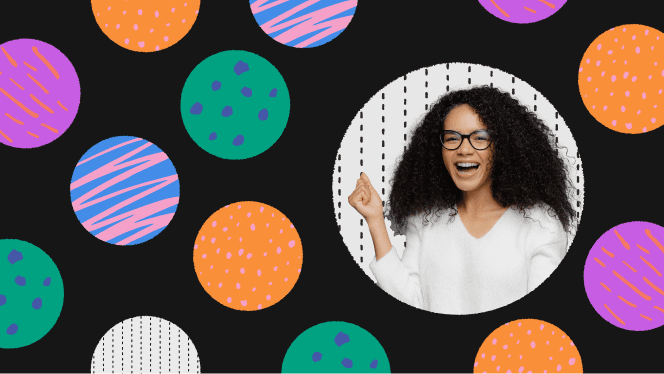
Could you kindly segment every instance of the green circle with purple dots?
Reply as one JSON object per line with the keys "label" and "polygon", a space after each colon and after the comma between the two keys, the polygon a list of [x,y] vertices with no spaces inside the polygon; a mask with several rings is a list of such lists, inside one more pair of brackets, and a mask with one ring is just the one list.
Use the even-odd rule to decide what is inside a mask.
{"label": "green circle with purple dots", "polygon": [[308,329],[297,337],[290,346],[287,351],[282,364],[282,373],[390,373],[391,369],[386,353],[376,338],[370,333],[357,325],[340,321],[331,321],[316,325]]}
{"label": "green circle with purple dots", "polygon": [[181,113],[185,127],[192,139],[203,149],[209,153],[224,159],[246,159],[261,154],[272,146],[280,137],[286,126],[290,111],[290,100],[287,85],[278,70],[267,60],[253,53],[236,50],[219,52],[203,60],[191,73],[185,83],[181,98]]}
{"label": "green circle with purple dots", "polygon": [[0,348],[18,348],[27,346],[39,340],[47,334],[55,324],[61,312],[64,299],[64,291],[63,282],[58,268],[49,256],[39,248],[29,243],[19,240],[5,239],[0,241]]}

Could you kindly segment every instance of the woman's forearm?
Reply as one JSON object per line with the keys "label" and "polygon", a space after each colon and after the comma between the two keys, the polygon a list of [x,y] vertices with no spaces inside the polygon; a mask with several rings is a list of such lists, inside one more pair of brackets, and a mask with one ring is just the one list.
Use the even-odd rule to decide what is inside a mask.
{"label": "woman's forearm", "polygon": [[391,250],[392,246],[387,230],[384,219],[381,216],[381,219],[377,219],[373,221],[368,221],[367,224],[369,228],[370,233],[372,237],[376,255],[376,261],[380,260],[384,256]]}

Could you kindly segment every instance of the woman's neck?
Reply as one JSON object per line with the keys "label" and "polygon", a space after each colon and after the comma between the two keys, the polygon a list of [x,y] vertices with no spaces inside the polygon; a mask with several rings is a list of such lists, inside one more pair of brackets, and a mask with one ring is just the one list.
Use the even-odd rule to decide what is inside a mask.
{"label": "woman's neck", "polygon": [[505,209],[493,196],[490,186],[486,186],[474,191],[463,192],[463,200],[458,204],[458,208],[469,214],[476,216],[485,213]]}

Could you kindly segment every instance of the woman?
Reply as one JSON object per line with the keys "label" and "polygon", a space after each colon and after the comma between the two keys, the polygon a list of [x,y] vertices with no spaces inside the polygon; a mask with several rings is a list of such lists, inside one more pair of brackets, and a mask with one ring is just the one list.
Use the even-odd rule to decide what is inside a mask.
{"label": "woman", "polygon": [[[362,174],[348,201],[366,220],[374,243],[376,258],[370,265],[380,287],[401,301],[422,309],[444,314],[472,314],[496,309],[519,299],[540,285],[557,267],[566,253],[567,235],[575,224],[576,215],[567,193],[571,183],[551,130],[533,113],[508,94],[494,88],[485,86],[448,93],[439,99],[416,128],[394,174],[386,214],[396,234],[406,234],[406,247],[400,260],[390,241],[385,224],[382,201],[366,174]],[[450,219],[439,219],[446,214]]]}

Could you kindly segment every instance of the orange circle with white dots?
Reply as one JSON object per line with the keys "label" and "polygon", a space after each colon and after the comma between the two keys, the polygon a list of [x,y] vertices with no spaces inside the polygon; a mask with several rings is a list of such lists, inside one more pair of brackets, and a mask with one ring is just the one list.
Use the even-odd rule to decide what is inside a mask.
{"label": "orange circle with white dots", "polygon": [[214,213],[205,223],[199,232],[194,245],[194,265],[199,281],[209,295],[222,304],[234,309],[250,311],[264,309],[275,304],[284,298],[294,286],[300,275],[303,257],[301,240],[294,226],[284,214],[269,205],[251,201],[245,201],[226,206]]}
{"label": "orange circle with white dots", "polygon": [[534,319],[523,319],[507,323],[493,331],[485,340],[479,350],[474,362],[474,373],[582,373],[583,369],[580,355],[573,341],[560,329],[549,323]]}
{"label": "orange circle with white dots", "polygon": [[605,32],[593,41],[586,51],[580,64],[578,80],[581,95],[585,106],[594,117],[605,126],[617,132],[634,134],[648,132],[661,126],[664,121],[664,35],[659,31],[651,27],[635,24],[617,26]]}
{"label": "orange circle with white dots", "polygon": [[200,6],[200,0],[92,0],[92,9],[97,23],[106,35],[117,44],[132,51],[147,52],[154,52],[168,48],[183,38],[189,31],[193,25],[198,15]]}

